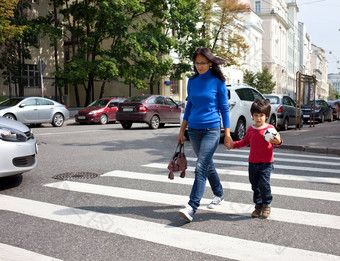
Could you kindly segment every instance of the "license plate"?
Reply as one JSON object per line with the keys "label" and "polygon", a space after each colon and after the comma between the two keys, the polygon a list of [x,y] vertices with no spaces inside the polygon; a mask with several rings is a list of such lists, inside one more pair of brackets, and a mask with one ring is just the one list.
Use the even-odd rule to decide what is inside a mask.
{"label": "license plate", "polygon": [[303,118],[310,118],[310,115],[303,115]]}
{"label": "license plate", "polygon": [[122,109],[124,110],[122,111],[129,112],[133,111],[133,108],[126,107]]}
{"label": "license plate", "polygon": [[86,119],[86,117],[84,116],[78,116],[78,119]]}

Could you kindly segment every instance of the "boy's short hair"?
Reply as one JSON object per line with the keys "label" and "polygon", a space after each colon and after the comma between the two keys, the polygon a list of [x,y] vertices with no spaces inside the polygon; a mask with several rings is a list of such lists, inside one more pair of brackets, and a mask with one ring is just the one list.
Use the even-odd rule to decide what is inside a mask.
{"label": "boy's short hair", "polygon": [[251,115],[253,115],[255,113],[264,113],[268,119],[270,115],[271,106],[268,100],[263,100],[256,98],[253,103],[250,109]]}

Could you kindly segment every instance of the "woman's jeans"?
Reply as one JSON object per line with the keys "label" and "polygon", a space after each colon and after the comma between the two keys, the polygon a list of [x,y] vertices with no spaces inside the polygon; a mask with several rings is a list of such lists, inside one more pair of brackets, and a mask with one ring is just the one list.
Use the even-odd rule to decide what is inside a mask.
{"label": "woman's jeans", "polygon": [[256,205],[260,205],[269,206],[272,200],[271,188],[270,183],[270,178],[271,172],[273,168],[273,163],[250,163],[249,161],[249,180],[251,184],[253,192],[253,201]]}
{"label": "woman's jeans", "polygon": [[207,177],[210,185],[215,196],[221,197],[223,194],[223,189],[218,175],[215,169],[212,158],[214,153],[216,150],[219,143],[220,137],[220,126],[215,128],[205,129],[195,129],[189,128],[188,133],[191,143],[197,157],[195,172],[195,179],[190,196],[189,205],[196,211],[199,206],[205,190],[206,181]]}

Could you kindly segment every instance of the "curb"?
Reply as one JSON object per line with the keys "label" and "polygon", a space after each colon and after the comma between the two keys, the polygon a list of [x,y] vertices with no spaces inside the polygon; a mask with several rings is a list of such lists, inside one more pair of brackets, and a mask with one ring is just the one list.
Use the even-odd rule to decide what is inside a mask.
{"label": "curb", "polygon": [[321,146],[320,148],[314,147],[305,146],[297,145],[282,145],[278,148],[284,149],[288,149],[292,150],[308,152],[325,154],[329,154],[340,155],[340,149],[322,148]]}

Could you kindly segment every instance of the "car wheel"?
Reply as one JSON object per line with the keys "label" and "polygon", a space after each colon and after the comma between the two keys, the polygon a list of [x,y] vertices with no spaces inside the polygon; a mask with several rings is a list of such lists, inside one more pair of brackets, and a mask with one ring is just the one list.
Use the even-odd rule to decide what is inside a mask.
{"label": "car wheel", "polygon": [[236,140],[241,140],[245,137],[246,131],[246,126],[244,120],[240,119],[239,119],[237,123],[234,135]]}
{"label": "car wheel", "polygon": [[275,115],[272,115],[270,119],[269,124],[270,124],[276,128],[277,128],[276,123],[276,119]]}
{"label": "car wheel", "polygon": [[324,114],[322,114],[320,119],[320,123],[323,123],[325,119]]}
{"label": "car wheel", "polygon": [[60,127],[62,126],[64,122],[64,118],[62,114],[60,113],[55,113],[52,119],[52,126],[55,127]]}
{"label": "car wheel", "polygon": [[329,120],[327,121],[332,122],[333,120],[333,114],[331,114],[331,116]]}
{"label": "car wheel", "polygon": [[132,123],[130,122],[121,122],[122,127],[125,129],[130,129],[132,125]]}
{"label": "car wheel", "polygon": [[107,116],[104,114],[103,113],[100,117],[100,123],[103,124],[107,124],[108,120]]}
{"label": "car wheel", "polygon": [[282,130],[284,131],[288,130],[288,118],[285,118],[282,126]]}
{"label": "car wheel", "polygon": [[5,117],[13,120],[17,120],[16,119],[15,115],[8,113],[3,116]]}
{"label": "car wheel", "polygon": [[153,115],[150,121],[149,126],[151,129],[158,129],[160,125],[160,120],[158,116],[154,115],[154,117]]}

